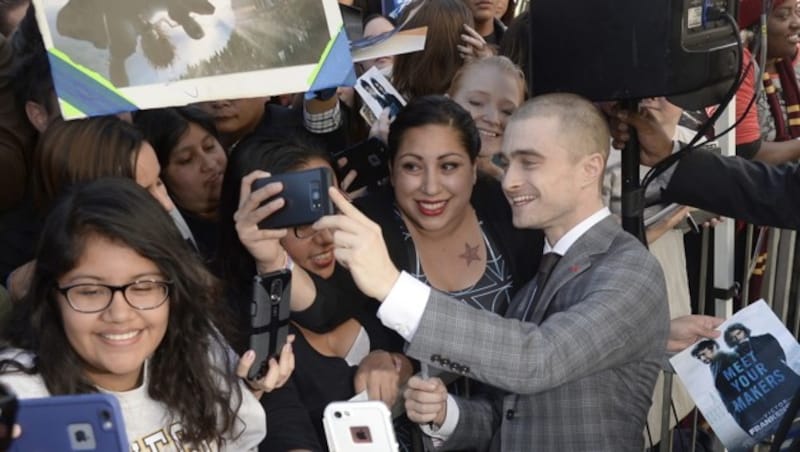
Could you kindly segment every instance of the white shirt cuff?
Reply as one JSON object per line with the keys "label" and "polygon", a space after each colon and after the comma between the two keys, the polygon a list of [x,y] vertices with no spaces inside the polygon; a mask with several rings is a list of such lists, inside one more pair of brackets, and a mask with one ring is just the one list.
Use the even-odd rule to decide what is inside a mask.
{"label": "white shirt cuff", "polygon": [[435,431],[428,425],[422,425],[420,426],[423,433],[431,437],[434,441],[434,445],[438,447],[452,435],[458,423],[460,413],[458,405],[453,397],[448,393],[447,400],[447,409],[445,419],[442,425]]}
{"label": "white shirt cuff", "polygon": [[409,343],[416,332],[425,309],[430,293],[430,287],[416,279],[403,270],[376,314],[385,326],[394,330]]}

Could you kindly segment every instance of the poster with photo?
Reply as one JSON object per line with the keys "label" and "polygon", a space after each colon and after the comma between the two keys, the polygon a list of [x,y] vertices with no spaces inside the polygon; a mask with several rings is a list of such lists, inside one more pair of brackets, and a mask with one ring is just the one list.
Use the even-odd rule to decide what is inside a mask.
{"label": "poster with photo", "polygon": [[800,345],[763,300],[759,301],[738,312],[719,327],[722,336],[716,339],[704,339],[672,357],[670,362],[700,410],[724,445],[731,451],[749,450],[756,444],[774,433],[795,394],[800,388]]}
{"label": "poster with photo", "polygon": [[[37,19],[48,54],[62,113],[67,119],[130,110],[179,105],[223,98],[241,98],[309,91],[318,80],[325,64],[340,66],[343,72],[351,63],[337,0],[33,0],[37,10]],[[342,41],[345,51],[339,50],[338,41]]]}
{"label": "poster with photo", "polygon": [[355,86],[355,90],[372,113],[372,117],[379,118],[382,112],[385,108],[389,108],[389,118],[393,119],[406,104],[406,101],[375,65],[357,79]]}

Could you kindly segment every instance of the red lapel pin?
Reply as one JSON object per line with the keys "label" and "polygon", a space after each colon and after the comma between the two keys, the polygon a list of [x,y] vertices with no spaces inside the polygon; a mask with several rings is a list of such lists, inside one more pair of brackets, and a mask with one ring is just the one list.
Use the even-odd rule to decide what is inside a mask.
{"label": "red lapel pin", "polygon": [[576,264],[571,266],[570,265],[569,271],[573,273],[577,273],[580,269],[580,266]]}

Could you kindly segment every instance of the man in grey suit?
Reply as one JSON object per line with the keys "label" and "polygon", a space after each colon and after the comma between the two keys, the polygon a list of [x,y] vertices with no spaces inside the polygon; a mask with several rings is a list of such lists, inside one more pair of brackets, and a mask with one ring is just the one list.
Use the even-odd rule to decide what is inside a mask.
{"label": "man in grey suit", "polygon": [[502,185],[512,209],[514,225],[521,228],[540,228],[546,233],[545,253],[553,252],[561,256],[542,288],[538,276],[516,293],[505,318],[468,307],[398,271],[390,262],[378,227],[350,205],[333,189],[330,194],[343,214],[322,219],[315,227],[333,228],[336,258],[350,269],[358,286],[368,295],[382,301],[378,314],[384,324],[395,330],[410,342],[407,353],[421,361],[466,375],[508,391],[493,399],[462,400],[444,396],[438,382],[411,378],[405,406],[410,419],[434,426],[426,432],[442,441],[441,449],[576,451],[642,451],[642,434],[654,384],[663,357],[669,327],[665,283],[658,263],[636,239],[624,232],[602,204],[601,185],[610,135],[604,118],[590,102],[571,94],[551,94],[528,100],[512,117],[504,133],[503,152],[509,163]]}

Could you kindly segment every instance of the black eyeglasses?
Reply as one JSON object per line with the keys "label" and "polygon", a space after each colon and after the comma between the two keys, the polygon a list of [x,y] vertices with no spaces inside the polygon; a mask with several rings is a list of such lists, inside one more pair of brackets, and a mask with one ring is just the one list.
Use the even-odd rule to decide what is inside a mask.
{"label": "black eyeglasses", "polygon": [[313,225],[309,224],[310,225],[297,226],[293,228],[294,234],[298,239],[305,239],[310,238],[317,234],[320,231],[313,228]]}
{"label": "black eyeglasses", "polygon": [[63,295],[72,309],[82,313],[96,313],[107,309],[112,303],[114,294],[118,291],[122,293],[125,300],[130,306],[138,310],[150,310],[160,307],[168,298],[172,281],[141,280],[118,286],[99,284],[80,284],[64,287],[56,287],[57,291]]}

